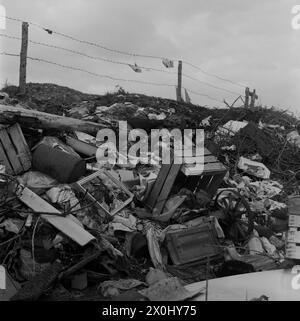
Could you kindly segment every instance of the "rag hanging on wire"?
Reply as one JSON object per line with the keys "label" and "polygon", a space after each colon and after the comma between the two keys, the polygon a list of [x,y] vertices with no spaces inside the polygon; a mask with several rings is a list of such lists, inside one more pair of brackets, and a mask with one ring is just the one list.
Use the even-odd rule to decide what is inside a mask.
{"label": "rag hanging on wire", "polygon": [[140,73],[142,72],[142,70],[136,63],[133,65],[129,64],[129,65],[135,72]]}
{"label": "rag hanging on wire", "polygon": [[164,58],[162,61],[163,65],[167,68],[173,68],[174,66],[174,62],[171,60],[167,58]]}

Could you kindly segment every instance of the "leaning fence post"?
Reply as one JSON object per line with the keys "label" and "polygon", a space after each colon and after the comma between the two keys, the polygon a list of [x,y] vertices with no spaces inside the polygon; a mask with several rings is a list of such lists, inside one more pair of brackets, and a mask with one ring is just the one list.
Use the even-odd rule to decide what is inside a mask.
{"label": "leaning fence post", "polygon": [[255,100],[259,98],[258,97],[256,94],[256,90],[255,89],[251,92],[253,93],[250,93],[251,99],[250,103],[250,107],[254,107],[255,103]]}

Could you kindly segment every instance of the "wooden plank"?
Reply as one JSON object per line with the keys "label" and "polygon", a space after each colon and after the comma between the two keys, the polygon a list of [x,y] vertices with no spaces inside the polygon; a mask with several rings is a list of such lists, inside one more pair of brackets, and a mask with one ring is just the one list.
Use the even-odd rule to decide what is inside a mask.
{"label": "wooden plank", "polygon": [[101,128],[107,128],[107,123],[103,124],[71,118],[47,113],[34,110],[31,110],[19,107],[12,106],[0,104],[0,113],[1,123],[6,124],[15,124],[16,122],[20,123],[25,127],[47,129],[55,129],[60,131],[64,131],[71,130],[80,131],[93,134],[98,132]]}
{"label": "wooden plank", "polygon": [[300,227],[300,216],[298,215],[289,215],[289,221],[288,223],[289,227]]}
{"label": "wooden plank", "polygon": [[193,157],[187,156],[189,157],[184,157],[184,164],[188,165],[191,164],[191,165],[196,163],[210,163],[219,162],[217,158],[215,156],[211,155],[207,155],[203,156],[199,156]]}
{"label": "wooden plank", "polygon": [[193,164],[184,164],[181,169],[181,170],[184,174],[188,176],[193,175],[199,175],[211,173],[212,174],[215,172],[220,172],[227,171],[227,169],[221,162],[217,161],[217,162],[208,163],[204,163],[204,168],[202,167],[203,163]]}
{"label": "wooden plank", "polygon": [[209,163],[204,165],[204,173],[209,172],[221,172],[225,171],[226,173],[227,169],[222,163]]}
{"label": "wooden plank", "polygon": [[189,167],[185,166],[183,168],[183,173],[187,175],[194,175],[209,174],[213,174],[213,172],[220,172],[227,171],[223,164],[219,163],[207,163],[209,164],[204,164],[204,166],[203,171],[199,170],[199,166],[198,168],[194,166]]}
{"label": "wooden plank", "polygon": [[179,172],[182,165],[180,164],[173,164],[170,170],[167,178],[164,183],[161,191],[157,199],[157,201],[155,205],[155,208],[157,212],[157,214],[160,214],[162,211],[169,195],[170,193],[176,178]]}
{"label": "wooden plank", "polygon": [[287,242],[300,243],[300,232],[297,227],[291,227],[293,228],[289,228],[287,235]]}
{"label": "wooden plank", "polygon": [[[80,245],[83,246],[96,238],[88,232],[82,227],[80,222],[72,215],[62,216],[58,216],[43,214],[40,216],[49,223],[69,237]],[[48,213],[61,214],[61,212],[55,208],[43,199],[26,187],[18,191],[18,196],[21,201],[34,211],[42,213]]]}
{"label": "wooden plank", "polygon": [[1,162],[4,166],[5,164],[6,172],[7,174],[14,175],[14,171],[10,163],[2,146],[1,141],[0,142],[0,164]]}
{"label": "wooden plank", "polygon": [[300,246],[293,242],[287,242],[286,246],[286,250],[285,257],[287,258],[296,259],[300,259]]}
{"label": "wooden plank", "polygon": [[17,156],[17,154],[14,145],[13,145],[9,136],[6,130],[1,130],[0,133],[0,139],[8,157],[13,169],[16,175],[22,172],[23,170],[22,164],[20,162]]}
{"label": "wooden plank", "polygon": [[146,201],[145,200],[146,205],[152,208],[154,207],[158,197],[162,189],[164,183],[166,179],[171,168],[171,165],[169,164],[164,164],[162,165],[157,178]]}
{"label": "wooden plank", "polygon": [[16,148],[18,157],[24,171],[26,171],[31,168],[31,162],[32,156],[30,150],[24,137],[21,129],[19,125],[20,124],[15,124],[7,129],[7,131]]}

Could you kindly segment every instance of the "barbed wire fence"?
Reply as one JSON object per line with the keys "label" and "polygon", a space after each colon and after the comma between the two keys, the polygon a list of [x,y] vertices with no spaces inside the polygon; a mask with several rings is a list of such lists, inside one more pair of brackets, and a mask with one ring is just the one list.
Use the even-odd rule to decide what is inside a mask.
{"label": "barbed wire fence", "polygon": [[[167,58],[163,56],[158,56],[125,51],[108,47],[108,46],[98,43],[81,39],[43,26],[37,23],[29,21],[24,21],[18,18],[7,16],[0,16],[12,22],[21,24],[22,28],[22,37],[5,33],[0,33],[0,37],[10,39],[21,43],[21,50],[20,54],[4,50],[0,52],[0,55],[15,57],[20,59],[19,77],[19,90],[22,95],[26,90],[27,60],[39,63],[43,63],[65,69],[77,71],[97,77],[111,80],[121,82],[164,87],[172,87],[176,89],[176,97],[179,102],[184,101],[182,93],[183,89],[185,93],[185,102],[191,103],[190,95],[200,96],[219,103],[225,103],[228,107],[232,107],[240,99],[245,107],[254,107],[255,101],[258,97],[255,89],[250,91],[249,86],[213,73],[209,72],[198,66],[188,61],[178,58]],[[27,55],[28,43],[37,46],[53,49],[89,59],[131,68],[133,72],[141,74],[144,72],[154,72],[168,74],[177,80],[173,83],[168,83],[131,79],[117,77],[112,75],[102,74],[82,68],[70,65],[66,65],[52,60],[45,59],[41,57],[32,57]],[[115,55],[133,58],[142,58],[150,60],[160,61],[160,65],[165,69],[147,66],[94,55],[88,54],[82,51],[70,49],[70,48],[33,40],[29,39],[28,32],[29,26],[41,29],[51,36],[61,37],[67,40],[94,47]],[[235,96],[233,102],[230,106],[225,99],[220,99],[201,91],[191,89],[187,86],[182,84],[182,79],[189,80],[194,82],[221,92]],[[234,86],[239,89],[230,89],[211,83],[190,75],[182,71],[183,65],[194,69],[206,76],[223,82],[232,87]],[[177,72],[172,70],[176,67],[177,63]],[[240,90],[242,87],[244,92]]]}

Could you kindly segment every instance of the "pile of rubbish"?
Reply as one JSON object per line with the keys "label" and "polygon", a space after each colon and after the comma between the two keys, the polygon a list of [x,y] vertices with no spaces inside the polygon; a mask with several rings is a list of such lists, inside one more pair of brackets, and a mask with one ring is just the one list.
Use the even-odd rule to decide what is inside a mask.
{"label": "pile of rubbish", "polygon": [[[297,120],[287,113],[260,107],[255,109],[233,108],[224,110],[210,109],[174,102],[158,106],[152,101],[147,107],[145,97],[123,93],[102,98],[115,101],[104,106],[100,96],[90,95],[88,100],[65,101],[58,113],[44,105],[40,109],[16,96],[11,97],[6,91],[0,93],[0,272],[6,276],[6,290],[0,293],[0,300],[181,300],[205,295],[205,289],[189,291],[187,286],[196,282],[240,274],[281,269],[291,267],[300,256],[298,233],[299,220],[300,139]],[[148,164],[137,163],[111,164],[101,161],[97,154],[103,142],[97,140],[97,131],[104,128],[116,129],[117,121],[128,120],[130,129],[142,128],[149,134],[150,128],[201,128],[205,130],[205,146],[204,171],[195,172],[186,164],[162,164],[159,155],[146,155],[155,160]],[[37,106],[43,103],[36,98],[33,104]],[[61,103],[56,99],[56,107]],[[117,149],[118,156],[123,157]]]}

